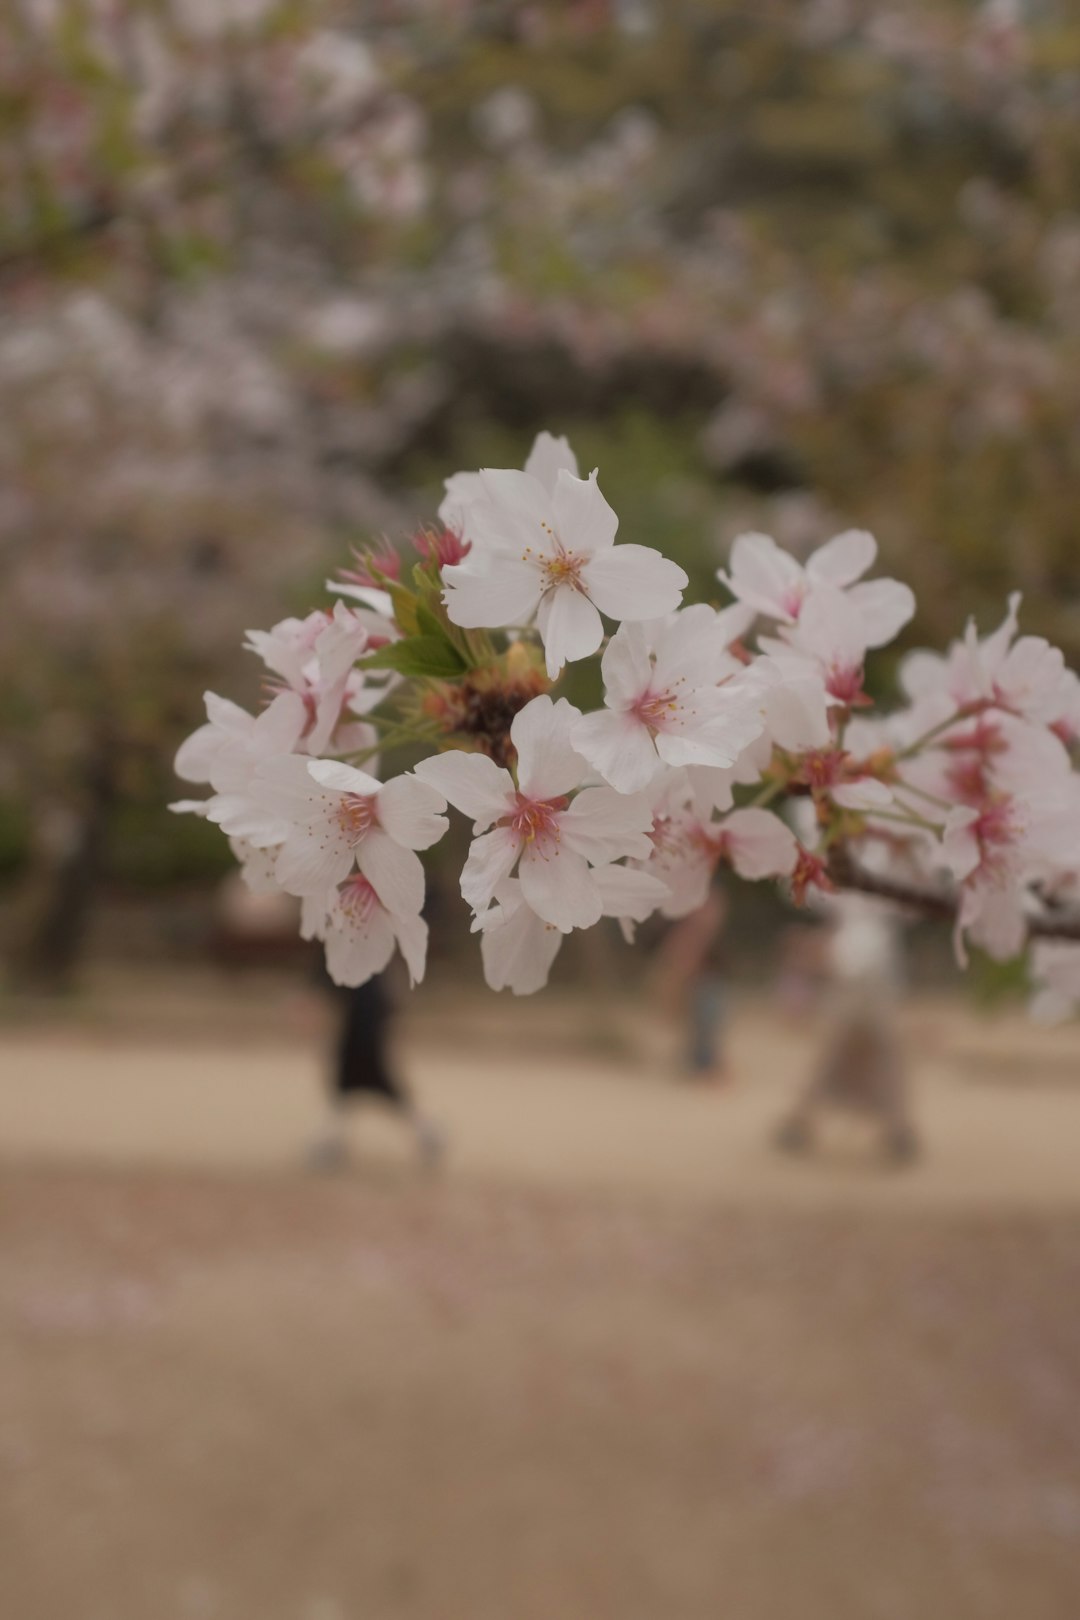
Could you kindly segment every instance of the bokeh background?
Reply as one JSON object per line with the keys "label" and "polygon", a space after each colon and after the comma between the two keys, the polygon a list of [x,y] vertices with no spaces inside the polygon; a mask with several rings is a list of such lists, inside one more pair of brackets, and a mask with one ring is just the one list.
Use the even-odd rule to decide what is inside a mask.
{"label": "bokeh background", "polygon": [[886,569],[916,588],[919,616],[872,674],[887,698],[899,652],[999,622],[1009,590],[1024,591],[1023,623],[1080,657],[1080,25],[1072,0],[586,0],[516,5],[427,0],[9,0],[0,19],[0,1067],[7,1415],[0,1442],[19,1616],[337,1620],[456,1615],[783,1616],[1074,1616],[1080,1601],[1077,1045],[1071,1032],[1030,1032],[1017,1005],[1023,974],[978,967],[971,1001],[937,936],[917,934],[908,1033],[919,1074],[929,1160],[897,1181],[859,1141],[814,1166],[773,1164],[768,1124],[813,1060],[814,1024],[780,1027],[771,998],[780,902],[734,899],[735,1095],[693,1097],[673,1079],[676,1036],[648,998],[648,962],[600,931],[566,951],[550,998],[530,1008],[485,999],[447,866],[436,865],[432,979],[401,1019],[407,1065],[451,1125],[454,1152],[442,1183],[422,1184],[376,1122],[358,1177],[327,1187],[296,1169],[317,1110],[321,1027],[284,932],[237,912],[224,840],[200,820],[168,816],[175,746],[199,721],[205,687],[257,704],[260,678],[241,633],[314,605],[353,545],[430,521],[449,471],[521,462],[538,428],[567,433],[635,539],[678,558],[706,599],[735,533],[762,528],[801,553],[852,524],[875,531]]}

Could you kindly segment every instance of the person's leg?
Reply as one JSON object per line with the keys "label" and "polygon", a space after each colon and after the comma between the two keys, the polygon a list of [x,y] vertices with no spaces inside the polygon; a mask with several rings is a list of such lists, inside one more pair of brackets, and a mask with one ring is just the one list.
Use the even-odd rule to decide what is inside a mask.
{"label": "person's leg", "polygon": [[886,1155],[894,1164],[909,1163],[919,1156],[920,1141],[911,1116],[909,1075],[895,1030],[890,1027],[884,1027],[881,1060],[883,1143]]}
{"label": "person's leg", "polygon": [[789,1114],[784,1117],[774,1134],[775,1145],[784,1151],[799,1152],[808,1150],[813,1144],[815,1122],[818,1115],[842,1086],[850,1045],[848,1028],[843,1024],[835,1023],[827,1036],[824,1050],[808,1081],[804,1086]]}
{"label": "person's leg", "polygon": [[702,975],[695,982],[691,989],[689,1001],[689,1046],[687,1054],[687,1067],[695,1079],[720,1081],[726,1076],[723,1049],[724,1001],[722,984],[714,976]]}

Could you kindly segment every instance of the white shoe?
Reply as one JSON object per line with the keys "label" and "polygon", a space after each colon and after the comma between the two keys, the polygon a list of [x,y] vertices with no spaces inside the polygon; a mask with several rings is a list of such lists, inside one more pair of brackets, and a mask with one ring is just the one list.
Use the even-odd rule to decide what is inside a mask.
{"label": "white shoe", "polygon": [[418,1150],[421,1162],[427,1169],[434,1170],[441,1165],[447,1150],[447,1140],[445,1130],[434,1121],[424,1118],[416,1122],[416,1134]]}
{"label": "white shoe", "polygon": [[307,1155],[307,1166],[318,1173],[332,1173],[342,1170],[347,1165],[349,1154],[345,1143],[339,1136],[326,1136],[316,1141],[309,1149]]}

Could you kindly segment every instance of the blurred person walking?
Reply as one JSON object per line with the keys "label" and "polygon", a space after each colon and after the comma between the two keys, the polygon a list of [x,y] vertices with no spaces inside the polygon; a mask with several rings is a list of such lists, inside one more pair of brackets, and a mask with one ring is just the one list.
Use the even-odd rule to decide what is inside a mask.
{"label": "blurred person walking", "polygon": [[669,1008],[677,1009],[684,1026],[683,1067],[694,1081],[725,1085],[730,1078],[725,1051],[727,1008],[725,929],[728,905],[723,889],[715,881],[703,906],[674,925],[661,948],[661,973],[664,999]]}
{"label": "blurred person walking", "polygon": [[800,1152],[811,1148],[819,1115],[830,1109],[858,1113],[880,1125],[886,1155],[896,1163],[909,1162],[920,1152],[918,1138],[911,1119],[908,1075],[897,1023],[897,1012],[904,979],[898,919],[887,906],[860,895],[843,895],[830,902],[831,924],[826,946],[828,1027],[822,1054],[806,1088],[776,1134],[776,1144],[785,1151]]}
{"label": "blurred person walking", "polygon": [[408,1088],[397,1073],[389,1048],[388,1036],[393,1016],[393,1002],[384,982],[385,975],[377,975],[358,987],[345,988],[335,985],[326,973],[320,954],[319,969],[320,983],[332,996],[340,1015],[340,1024],[328,1080],[326,1121],[309,1154],[311,1166],[321,1171],[342,1168],[349,1158],[347,1123],[351,1110],[365,1098],[384,1104],[399,1113],[412,1128],[421,1162],[430,1169],[441,1163],[445,1150],[445,1137],[441,1127],[421,1112]]}

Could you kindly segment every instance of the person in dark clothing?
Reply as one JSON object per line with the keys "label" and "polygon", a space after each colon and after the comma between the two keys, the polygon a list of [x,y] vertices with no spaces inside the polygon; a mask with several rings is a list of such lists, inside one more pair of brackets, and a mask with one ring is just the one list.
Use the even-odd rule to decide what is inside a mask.
{"label": "person in dark clothing", "polygon": [[395,1070],[388,1047],[388,1037],[394,1006],[380,975],[353,989],[333,985],[320,961],[320,982],[332,995],[341,1019],[328,1091],[329,1112],[326,1126],[312,1149],[311,1160],[316,1169],[338,1168],[348,1157],[346,1120],[349,1109],[365,1097],[384,1103],[403,1115],[413,1128],[421,1161],[432,1167],[440,1161],[445,1145],[442,1130],[432,1121],[420,1113],[411,1094]]}

